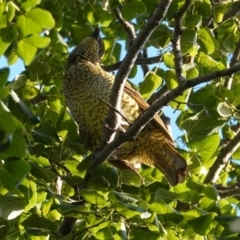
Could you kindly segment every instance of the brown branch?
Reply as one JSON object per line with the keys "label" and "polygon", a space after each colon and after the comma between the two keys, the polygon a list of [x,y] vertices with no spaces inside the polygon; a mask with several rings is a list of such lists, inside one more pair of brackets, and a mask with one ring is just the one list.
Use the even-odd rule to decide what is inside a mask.
{"label": "brown branch", "polygon": [[174,100],[172,101],[178,104],[177,107],[178,110],[179,106],[179,105],[183,104],[194,107],[195,109],[197,106],[201,106],[204,110],[207,116],[210,117],[211,117],[207,109],[204,105],[205,104],[195,104],[190,102],[186,102]]}
{"label": "brown branch", "polygon": [[103,99],[99,97],[97,97],[98,99],[109,107],[114,109],[114,111],[115,111],[129,124],[127,125],[131,125],[131,123],[129,123],[129,122],[121,112],[113,107],[112,105]]}
{"label": "brown branch", "polygon": [[136,39],[136,35],[134,27],[130,22],[124,20],[120,11],[118,7],[114,9],[113,12],[120,23],[128,35],[131,41],[134,41],[132,40]]}
{"label": "brown branch", "polygon": [[236,196],[240,196],[240,184],[239,182],[234,185],[229,187],[229,186],[216,185],[216,187],[221,198],[232,197]]}
{"label": "brown branch", "polygon": [[158,91],[152,94],[150,98],[149,98],[147,102],[149,103],[150,106],[154,101],[155,101],[160,98],[168,92],[169,92],[169,90],[167,86],[165,85],[163,85]]}
{"label": "brown branch", "polygon": [[[135,64],[133,65],[147,65],[152,64],[159,63],[160,59],[161,61],[162,56],[160,54],[160,56],[145,58],[137,58]],[[102,66],[102,68],[106,71],[111,72],[116,70],[119,69],[119,68],[123,61],[120,61],[111,65],[106,66]]]}
{"label": "brown branch", "polygon": [[231,156],[237,149],[240,145],[240,126],[236,132],[237,133],[233,139],[232,139],[223,147],[222,148],[216,160],[210,168],[208,173],[204,181],[206,183],[212,182],[214,183],[218,180],[220,173],[224,167],[225,167],[229,160]]}
{"label": "brown branch", "polygon": [[240,63],[230,68],[201,76],[187,81],[183,84],[172,90],[168,93],[156,101],[145,111],[139,116],[135,123],[130,126],[125,133],[120,134],[100,152],[99,152],[97,156],[97,160],[101,162],[102,159],[106,159],[110,157],[113,152],[118,148],[125,142],[129,141],[137,136],[138,134],[144,127],[154,116],[162,107],[166,105],[171,101],[182,94],[182,92],[197,85],[215,80],[221,77],[230,76],[236,72],[240,71]]}
{"label": "brown branch", "polygon": [[[134,41],[131,46],[120,67],[115,79],[110,97],[110,104],[116,109],[120,109],[122,93],[127,77],[131,70],[137,57],[139,52],[143,47],[151,34],[164,18],[170,5],[171,1],[170,0],[160,1],[158,6],[155,10],[152,16],[138,36]],[[109,124],[109,129],[107,128],[105,129],[104,134],[100,148],[99,152],[95,154],[94,160],[90,168],[91,169],[96,165],[102,162],[107,159],[104,155],[110,156],[112,152],[106,150],[109,146],[109,145],[113,140],[115,136],[116,132],[113,130],[118,129],[121,119],[121,117],[111,108],[109,108],[108,116]]]}
{"label": "brown branch", "polygon": [[182,55],[180,43],[182,31],[181,27],[182,25],[182,20],[185,13],[188,9],[189,8],[192,1],[193,0],[186,0],[182,7],[179,10],[175,15],[174,17],[175,19],[175,25],[173,34],[173,38],[172,42],[174,58],[175,67],[176,77],[180,84],[187,80],[183,77],[182,72]]}
{"label": "brown branch", "polygon": [[[133,24],[132,24],[129,22],[124,20],[120,11],[119,8],[115,8],[113,11],[116,16],[116,17],[128,35],[130,40],[130,46],[132,43],[136,38],[136,33]],[[144,75],[149,71],[148,66],[145,65],[141,65],[142,69],[144,73]],[[142,58],[144,57],[142,52],[140,50],[138,58]]]}

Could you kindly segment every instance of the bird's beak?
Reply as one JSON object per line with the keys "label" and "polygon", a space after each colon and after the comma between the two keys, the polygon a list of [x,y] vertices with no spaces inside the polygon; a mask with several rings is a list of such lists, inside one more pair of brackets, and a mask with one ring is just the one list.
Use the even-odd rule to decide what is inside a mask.
{"label": "bird's beak", "polygon": [[101,38],[100,35],[100,28],[98,27],[97,26],[91,35],[92,39],[93,38],[98,42],[99,42]]}
{"label": "bird's beak", "polygon": [[98,43],[99,45],[99,59],[101,59],[105,52],[105,48],[104,43],[101,37],[100,36],[100,29],[98,26],[93,32],[90,37],[94,38]]}

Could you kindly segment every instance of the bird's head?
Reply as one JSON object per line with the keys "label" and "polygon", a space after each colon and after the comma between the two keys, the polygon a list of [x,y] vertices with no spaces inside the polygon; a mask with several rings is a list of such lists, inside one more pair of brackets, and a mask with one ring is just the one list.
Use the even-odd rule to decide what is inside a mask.
{"label": "bird's head", "polygon": [[87,37],[81,41],[78,45],[69,55],[68,60],[68,64],[72,64],[84,59],[90,61],[94,63],[98,63],[103,55],[104,53],[104,44],[100,36],[100,30],[98,26],[91,35],[92,36]]}

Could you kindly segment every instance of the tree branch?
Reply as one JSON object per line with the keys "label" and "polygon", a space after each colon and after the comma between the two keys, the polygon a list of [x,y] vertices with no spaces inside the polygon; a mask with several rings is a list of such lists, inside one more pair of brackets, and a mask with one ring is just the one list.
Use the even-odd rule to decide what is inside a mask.
{"label": "tree branch", "polygon": [[175,69],[177,80],[181,83],[187,80],[182,76],[182,55],[180,43],[181,39],[182,30],[181,28],[182,24],[182,20],[185,13],[188,9],[192,1],[193,0],[186,0],[182,7],[179,10],[175,15],[174,17],[175,19],[175,25],[173,34],[173,38],[172,42],[174,58],[175,65]]}
{"label": "tree branch", "polygon": [[167,86],[165,85],[163,85],[158,91],[152,94],[150,98],[149,98],[147,102],[149,103],[150,106],[154,101],[155,101],[160,98],[168,92],[169,92],[169,90]]}
{"label": "tree branch", "polygon": [[[120,67],[115,79],[110,97],[110,104],[116,109],[120,109],[122,93],[127,77],[131,70],[137,57],[140,50],[141,50],[151,34],[164,18],[170,5],[171,1],[169,0],[162,0],[157,7],[152,15],[152,16],[138,36],[132,44],[129,50]],[[114,130],[118,129],[119,123],[120,125],[121,116],[119,116],[113,108],[109,108],[108,117],[109,124],[109,128],[105,128],[103,139],[100,147],[100,151],[96,154],[93,163],[90,168],[90,170],[94,166],[102,162],[107,159],[102,152],[107,152],[106,150],[101,151],[105,146],[105,150],[113,140],[117,131]],[[107,157],[111,155],[109,154],[107,154]]]}
{"label": "tree branch", "polygon": [[[132,24],[129,22],[124,20],[120,11],[119,8],[115,8],[113,11],[116,16],[116,17],[120,23],[121,24],[128,35],[130,40],[130,47],[132,43],[136,38],[137,37],[136,34],[133,24]],[[144,75],[149,71],[148,66],[144,65],[141,65],[142,69],[144,73]],[[138,56],[139,58],[143,58],[144,57],[142,52],[140,51]]]}
{"label": "tree branch", "polygon": [[234,138],[225,145],[221,150],[221,151],[216,160],[211,167],[204,181],[206,183],[212,182],[214,183],[218,180],[220,173],[224,167],[225,167],[229,160],[231,156],[236,150],[240,145],[240,127],[238,127],[237,132],[237,133]]}
{"label": "tree branch", "polygon": [[230,68],[212,73],[192,79],[187,81],[183,84],[172,90],[168,93],[159,99],[155,101],[152,105],[137,118],[134,124],[129,127],[125,133],[120,134],[100,152],[97,155],[97,160],[101,162],[103,158],[104,159],[109,158],[112,153],[124,143],[136,137],[139,133],[154,116],[161,108],[177,97],[182,94],[182,92],[188,89],[203,83],[209,82],[213,80],[221,77],[230,76],[236,72],[240,71],[240,63]]}
{"label": "tree branch", "polygon": [[236,196],[240,196],[240,184],[239,182],[234,185],[230,187],[225,187],[221,185],[216,185],[216,187],[221,198],[232,197]]}
{"label": "tree branch", "polygon": [[[161,61],[162,56],[160,54],[160,56],[145,58],[137,58],[134,64],[135,65],[147,65],[152,64],[159,63],[160,59]],[[123,61],[120,61],[111,65],[106,66],[102,66],[102,68],[106,71],[111,72],[119,69],[119,68]]]}

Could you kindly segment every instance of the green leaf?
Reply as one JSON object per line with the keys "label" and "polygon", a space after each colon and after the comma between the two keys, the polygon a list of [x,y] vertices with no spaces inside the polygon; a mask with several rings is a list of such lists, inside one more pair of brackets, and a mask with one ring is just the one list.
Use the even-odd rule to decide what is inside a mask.
{"label": "green leaf", "polygon": [[223,4],[216,4],[218,5],[214,6],[214,12],[213,10],[214,15],[214,19],[216,23],[218,23],[222,22],[224,15],[228,10],[227,7],[227,5]]}
{"label": "green leaf", "polygon": [[22,160],[8,160],[10,161],[5,161],[2,171],[1,176],[2,182],[5,187],[10,190],[14,190],[15,189],[20,185],[23,178],[27,176],[27,175],[30,171],[30,166],[26,161]]}
{"label": "green leaf", "polygon": [[91,177],[98,176],[98,175],[104,177],[108,182],[108,183],[112,185],[112,187],[118,186],[119,183],[117,182],[119,181],[118,176],[118,172],[116,168],[111,166],[108,164],[100,164],[91,171]]}
{"label": "green leaf", "polygon": [[57,174],[50,170],[42,167],[38,165],[35,163],[30,162],[31,170],[31,174],[38,179],[42,179],[46,182],[52,182],[56,181],[58,177]]}
{"label": "green leaf", "polygon": [[[82,25],[77,24],[73,23],[75,24],[72,24],[70,30],[71,34],[71,38],[72,37],[75,44],[77,44],[86,37],[88,37],[92,32],[92,28],[87,24],[80,24]],[[80,33],[82,34],[79,34]]]}
{"label": "green leaf", "polygon": [[160,200],[162,200],[166,203],[170,203],[174,201],[175,201],[176,197],[176,194],[165,189],[161,188],[157,189],[157,190],[154,197],[154,201],[157,202]]}
{"label": "green leaf", "polygon": [[[186,109],[186,105],[185,102],[188,102],[188,99],[191,92],[190,88],[189,90],[184,91],[181,95],[176,98],[175,99],[176,102],[172,101],[169,105],[173,108],[178,110],[183,111]],[[178,103],[179,101],[180,103],[180,104]]]}
{"label": "green leaf", "polygon": [[[9,137],[11,136],[11,144],[7,151],[1,153],[1,155],[3,159],[14,158],[23,158],[26,154],[26,144],[25,139],[22,133],[22,130],[18,129],[11,135],[9,135]],[[12,122],[10,124],[14,129],[14,123]],[[6,119],[5,120],[6,122]]]}
{"label": "green leaf", "polygon": [[157,48],[162,48],[168,45],[169,44],[172,37],[172,30],[171,30],[164,24],[160,24],[151,35],[148,41],[153,46]]}
{"label": "green leaf", "polygon": [[10,72],[9,68],[1,68],[0,71],[0,80],[1,78],[0,85],[0,92],[1,90],[1,89],[5,88],[8,78]]}
{"label": "green leaf", "polygon": [[188,14],[185,19],[184,24],[186,27],[190,28],[194,28],[200,24],[202,20],[202,16],[200,15]]}
{"label": "green leaf", "polygon": [[232,110],[228,104],[224,102],[220,102],[222,103],[219,103],[217,107],[217,112],[218,110],[219,115],[225,118],[230,118],[232,115]]}
{"label": "green leaf", "polygon": [[34,235],[42,235],[49,234],[49,231],[57,229],[56,228],[52,221],[44,217],[40,216],[39,216],[35,213],[30,214],[25,220],[21,222],[21,225],[30,233]]}
{"label": "green leaf", "polygon": [[13,3],[12,2],[8,2],[7,5],[7,18],[8,22],[11,22],[13,19],[15,15],[15,7]]}
{"label": "green leaf", "polygon": [[21,8],[22,8],[26,11],[28,11],[41,2],[41,0],[28,0],[21,3]]}
{"label": "green leaf", "polygon": [[120,182],[121,180],[124,184],[129,185],[133,185],[137,187],[141,186],[142,182],[140,177],[134,172],[131,170],[127,169],[120,172]]}
{"label": "green leaf", "polygon": [[224,39],[222,43],[225,51],[229,52],[229,53],[233,52],[236,46],[236,44],[238,40],[238,36],[234,34],[231,34],[227,33],[224,35]]}
{"label": "green leaf", "polygon": [[36,34],[40,33],[43,29],[51,29],[55,26],[55,22],[50,12],[47,11],[39,8],[33,8],[24,15],[20,15],[17,19],[17,25],[23,37],[25,37],[31,34]]}
{"label": "green leaf", "polygon": [[35,207],[37,203],[37,194],[38,194],[37,190],[37,186],[35,182],[33,181],[27,180],[29,179],[24,178],[20,186],[19,185],[19,190],[24,194],[24,198],[26,202],[25,210],[29,210]]}
{"label": "green leaf", "polygon": [[195,45],[197,40],[197,32],[194,30],[185,30],[181,36],[181,46],[182,54],[186,54],[190,52]]}
{"label": "green leaf", "polygon": [[121,202],[117,202],[116,204],[115,202],[115,207],[118,212],[124,216],[128,218],[131,218],[138,215],[139,216],[146,212],[146,209],[141,207],[135,206],[136,205]]}
{"label": "green leaf", "polygon": [[207,163],[212,157],[218,148],[220,142],[220,138],[218,134],[214,134],[205,138],[201,140],[190,141],[188,144],[189,147],[194,150],[197,154],[201,156],[201,159],[203,163]]}
{"label": "green leaf", "polygon": [[188,135],[190,139],[198,140],[206,137],[214,133],[218,132],[220,127],[225,123],[225,120],[219,119],[219,116],[217,112],[213,111],[209,112],[210,116],[207,116],[205,111],[203,110],[197,114],[193,113],[189,113],[185,112],[182,116],[181,120],[180,121],[180,126],[187,131]]}
{"label": "green leaf", "polygon": [[5,219],[10,220],[14,219],[20,215],[24,210],[25,204],[24,200],[22,197],[12,196],[1,196],[0,199],[0,217],[4,218]]}
{"label": "green leaf", "polygon": [[1,225],[0,232],[0,236],[2,239],[6,239],[8,235],[8,233],[10,229],[10,222],[7,220],[1,217],[0,218],[0,227]]}
{"label": "green leaf", "polygon": [[219,196],[218,191],[214,185],[209,185],[207,186],[206,186],[203,192],[206,197],[212,200],[216,200],[214,201],[218,200]]}
{"label": "green leaf", "polygon": [[174,55],[171,53],[165,53],[163,56],[164,64],[167,66],[165,67],[172,69],[170,68],[174,68],[175,65],[174,60]]}
{"label": "green leaf", "polygon": [[101,205],[105,205],[107,202],[105,198],[95,190],[82,189],[80,192],[80,194],[88,203],[93,204]]}
{"label": "green leaf", "polygon": [[148,72],[143,81],[139,83],[140,92],[142,96],[145,100],[149,98],[156,89],[160,86],[162,82],[162,78],[157,75],[156,73],[152,72]]}
{"label": "green leaf", "polygon": [[173,89],[177,87],[178,85],[178,83],[175,72],[174,70],[167,70],[165,74],[165,78],[166,84],[169,89]]}
{"label": "green leaf", "polygon": [[117,192],[118,191],[110,191],[108,197],[112,203],[115,203],[121,201],[119,202],[130,203],[135,203],[139,200],[138,199],[131,197],[129,194]]}
{"label": "green leaf", "polygon": [[154,202],[151,204],[150,205],[150,210],[155,213],[158,214],[163,215],[161,214],[172,213],[175,211],[170,207],[168,207],[170,206],[166,204],[161,200],[157,201],[159,202]]}
{"label": "green leaf", "polygon": [[0,29],[3,28],[7,27],[7,21],[6,6],[6,2],[0,2]]}
{"label": "green leaf", "polygon": [[10,25],[8,28],[0,29],[0,56],[4,54],[13,41],[16,39],[17,35],[17,31],[15,26],[14,25]]}
{"label": "green leaf", "polygon": [[215,213],[209,213],[207,214],[194,219],[189,220],[188,223],[193,229],[194,231],[200,235],[205,236],[210,232],[215,224],[213,221],[217,214]]}
{"label": "green leaf", "polygon": [[54,137],[53,139],[50,135],[42,133],[42,132],[35,130],[32,131],[32,136],[36,142],[41,143],[43,143],[45,145],[53,145],[55,142]]}
{"label": "green leaf", "polygon": [[107,27],[108,27],[112,20],[112,14],[111,14],[103,9],[101,8],[103,7],[97,6],[99,7],[95,10],[97,11],[94,11],[94,16],[97,21],[102,25],[100,26]]}
{"label": "green leaf", "polygon": [[51,29],[55,26],[55,22],[50,12],[47,11],[39,8],[34,8],[26,14],[27,17],[31,19],[35,22],[39,24],[43,29]]}
{"label": "green leaf", "polygon": [[[2,105],[0,105],[0,131],[1,133],[0,138],[0,142],[4,142],[8,140],[8,139],[12,137],[12,135],[16,129],[18,124],[17,120],[15,119],[11,113],[7,112],[3,109]],[[1,77],[1,73],[0,75]]]}
{"label": "green leaf", "polygon": [[201,51],[202,51],[207,54],[211,54],[212,53],[216,50],[218,49],[219,45],[217,41],[213,35],[213,33],[206,27],[202,27],[204,28],[200,28],[198,32],[198,42],[200,46]]}
{"label": "green leaf", "polygon": [[[188,79],[192,79],[195,78],[199,76],[199,70],[198,72],[197,68],[193,67],[195,68],[189,68],[191,69],[187,70],[186,74],[186,78]],[[184,68],[184,65],[183,66]]]}
{"label": "green leaf", "polygon": [[207,68],[212,68],[216,67],[219,63],[220,62],[215,61],[213,58],[208,55],[207,55],[202,52],[201,51],[197,57],[197,61],[199,64],[200,65]]}
{"label": "green leaf", "polygon": [[212,6],[210,2],[205,1],[203,2],[197,2],[197,6],[196,6],[198,10],[199,13],[202,13],[199,15],[201,15],[206,18],[210,18],[208,17],[212,16],[213,11],[212,10]]}
{"label": "green leaf", "polygon": [[37,35],[33,35],[29,37],[23,39],[18,42],[18,50],[17,50],[19,55],[24,61],[26,65],[30,65],[30,64],[33,60],[36,54],[37,50],[37,48],[46,48],[50,43],[50,38]]}
{"label": "green leaf", "polygon": [[138,0],[128,0],[130,1],[125,1],[123,2],[123,6],[121,10],[123,17],[126,20],[130,20],[137,17],[137,16],[146,12],[147,11],[146,7],[143,3],[142,1]]}

